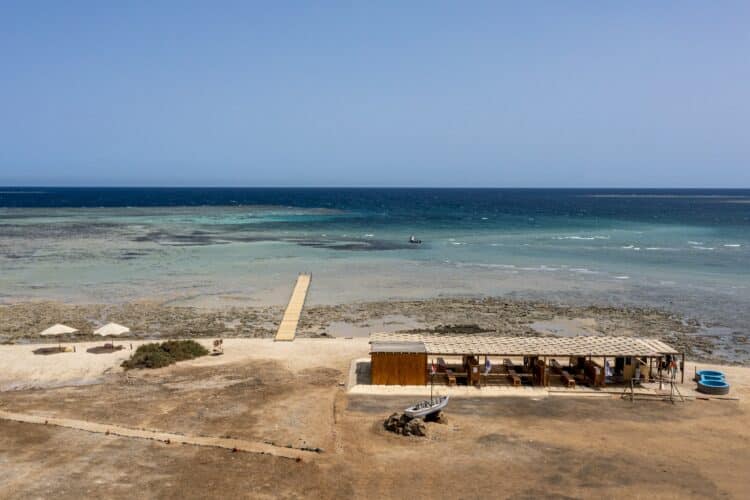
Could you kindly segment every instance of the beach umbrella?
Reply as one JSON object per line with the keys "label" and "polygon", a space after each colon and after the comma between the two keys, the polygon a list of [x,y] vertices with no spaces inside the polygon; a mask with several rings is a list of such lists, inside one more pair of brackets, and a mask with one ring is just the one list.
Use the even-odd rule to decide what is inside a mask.
{"label": "beach umbrella", "polygon": [[[56,324],[39,333],[42,336],[58,336],[66,334],[78,332],[78,330],[74,328],[61,324]],[[61,349],[61,345],[59,342],[59,346]]]}
{"label": "beach umbrella", "polygon": [[[107,336],[118,336],[130,332],[129,328],[122,325],[115,323],[111,322],[94,331],[94,335]],[[112,342],[112,346],[114,349],[114,342]]]}

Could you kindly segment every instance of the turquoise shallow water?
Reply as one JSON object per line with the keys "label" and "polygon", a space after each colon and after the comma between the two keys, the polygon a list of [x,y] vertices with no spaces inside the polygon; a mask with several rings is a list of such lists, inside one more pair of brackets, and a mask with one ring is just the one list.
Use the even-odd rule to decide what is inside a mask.
{"label": "turquoise shallow water", "polygon": [[[311,301],[324,302],[434,296],[500,294],[544,299],[657,306],[747,331],[750,312],[750,191],[419,190],[179,189],[0,189],[0,301],[47,298],[77,301],[115,301],[154,296],[199,305],[284,303],[296,272],[313,271],[315,278]],[[407,243],[411,233],[424,240],[422,246]]]}

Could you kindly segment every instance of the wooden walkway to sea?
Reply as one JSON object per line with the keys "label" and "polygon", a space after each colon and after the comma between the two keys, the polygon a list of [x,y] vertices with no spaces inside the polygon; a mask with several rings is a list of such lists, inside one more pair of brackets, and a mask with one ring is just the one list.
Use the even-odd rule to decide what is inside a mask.
{"label": "wooden walkway to sea", "polygon": [[275,338],[276,341],[292,341],[295,337],[298,324],[307,294],[312,277],[311,274],[302,273],[298,276],[296,284],[281,322]]}

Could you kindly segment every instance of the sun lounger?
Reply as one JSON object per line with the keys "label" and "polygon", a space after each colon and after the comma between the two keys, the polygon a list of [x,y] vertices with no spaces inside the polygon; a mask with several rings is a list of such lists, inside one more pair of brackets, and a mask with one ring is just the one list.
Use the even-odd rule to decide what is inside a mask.
{"label": "sun lounger", "polygon": [[516,370],[509,369],[508,372],[508,377],[510,381],[513,386],[521,386],[521,379],[519,375],[514,371]]}
{"label": "sun lounger", "polygon": [[575,388],[576,385],[575,380],[567,371],[562,371],[561,378],[561,380],[565,386],[572,388]]}

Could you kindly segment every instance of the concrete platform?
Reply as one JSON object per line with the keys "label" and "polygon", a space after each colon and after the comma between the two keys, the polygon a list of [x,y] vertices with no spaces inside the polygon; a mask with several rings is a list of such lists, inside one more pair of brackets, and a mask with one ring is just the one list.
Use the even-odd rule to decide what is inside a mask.
{"label": "concrete platform", "polygon": [[[615,398],[630,397],[624,386],[610,386],[602,388],[579,386],[572,388],[554,385],[549,387],[529,386],[516,387],[509,385],[495,385],[479,387],[467,386],[449,386],[436,384],[433,389],[433,395],[438,396],[448,395],[452,397],[519,397],[542,398],[548,397]],[[352,361],[350,367],[347,392],[353,395],[394,396],[430,397],[430,385],[423,386],[375,385],[370,384],[369,358],[359,358]],[[645,399],[658,400],[669,398],[669,386],[665,384],[661,390],[658,383],[650,383],[634,390],[636,401]],[[694,382],[687,382],[678,386],[680,392],[685,400],[706,399],[737,400],[740,399],[731,394],[727,396],[711,396],[696,392]],[[675,401],[679,401],[679,396],[675,393]]]}

